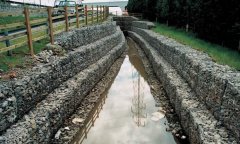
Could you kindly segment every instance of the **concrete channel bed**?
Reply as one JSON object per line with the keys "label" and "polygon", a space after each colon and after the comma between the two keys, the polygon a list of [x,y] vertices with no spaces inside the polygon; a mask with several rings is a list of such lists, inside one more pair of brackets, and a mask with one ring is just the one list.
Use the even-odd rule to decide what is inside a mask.
{"label": "concrete channel bed", "polygon": [[130,37],[144,50],[153,67],[155,73],[159,79],[163,84],[172,104],[175,108],[176,112],[180,119],[182,126],[189,137],[190,143],[240,143],[240,126],[239,122],[240,114],[240,73],[234,69],[214,63],[208,55],[181,44],[169,38],[159,35],[148,29],[154,26],[150,22],[139,21],[133,17],[115,17],[114,19],[121,28]]}
{"label": "concrete channel bed", "polygon": [[118,57],[120,57],[125,50],[126,46],[124,35],[114,22],[107,22],[103,24],[86,27],[87,28],[76,29],[68,33],[64,33],[56,39],[56,45],[68,52],[62,56],[55,56],[50,54],[54,53],[50,50],[41,52],[49,54],[46,62],[38,65],[32,69],[22,77],[11,81],[0,84],[1,106],[1,113],[0,117],[1,121],[0,126],[1,134],[0,139],[0,143],[50,143],[51,139],[61,126],[65,120],[70,116],[79,105],[81,101],[87,94],[103,76],[108,70]]}

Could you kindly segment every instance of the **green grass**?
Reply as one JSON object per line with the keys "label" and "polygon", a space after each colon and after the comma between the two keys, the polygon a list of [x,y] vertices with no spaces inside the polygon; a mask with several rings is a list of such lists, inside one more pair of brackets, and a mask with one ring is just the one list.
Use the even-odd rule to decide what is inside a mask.
{"label": "green grass", "polygon": [[[28,46],[26,45],[13,50],[13,56],[7,56],[7,53],[1,53],[0,56],[0,69],[1,69],[6,72],[7,71],[12,68],[19,67],[24,67],[26,64],[25,56],[28,54],[29,54]],[[25,20],[24,16],[7,16],[5,17],[1,17],[0,21],[0,25],[15,23],[20,22],[24,22]],[[46,39],[35,42],[33,44],[35,54],[39,53],[45,46],[48,42],[47,39]],[[13,45],[27,40],[27,36],[23,36],[21,37],[20,37],[10,40],[10,44]],[[41,31],[33,32],[33,38],[37,38],[38,37],[46,34],[46,29],[45,31]],[[39,19],[45,17],[40,15],[38,16],[33,16],[29,18],[32,20]],[[5,44],[5,42],[0,42],[0,48],[2,48],[6,47]]]}
{"label": "green grass", "polygon": [[[10,44],[13,45],[26,41],[27,41],[27,35],[23,35],[25,36],[18,37],[14,39],[12,39],[10,40]],[[47,31],[45,30],[37,30],[39,31],[34,31],[33,30],[32,35],[33,40],[35,38],[39,38],[37,37],[43,36],[47,34]],[[3,41],[1,42],[0,43],[0,49],[3,48],[7,47],[6,46],[5,42]]]}
{"label": "green grass", "polygon": [[235,51],[225,47],[223,47],[219,45],[207,42],[198,38],[192,33],[188,33],[181,29],[178,29],[174,27],[169,27],[165,25],[157,23],[156,24],[156,28],[153,28],[152,30],[165,36],[172,38],[181,43],[187,45],[191,46],[191,47],[200,51],[206,52],[214,61],[220,64],[227,65],[234,68],[238,70],[240,70],[240,53],[237,51]]}
{"label": "green grass", "polygon": [[[25,46],[24,46],[17,48],[12,51],[13,52],[13,56],[7,56],[7,52],[3,53],[0,53],[0,69],[1,69],[6,72],[7,71],[10,69],[17,67],[24,67],[25,64],[26,66],[26,60],[25,62],[24,58],[28,53],[29,55],[29,50],[27,45]],[[45,39],[41,40],[37,42],[34,42],[33,45],[34,50],[35,54],[39,53],[45,46],[48,42],[49,44],[49,40]],[[19,37],[15,39],[10,40],[10,44],[12,45],[17,44],[24,41],[27,41],[27,36],[22,36],[24,37]],[[44,31],[38,31],[31,33],[33,34],[33,38],[36,38],[42,36],[46,34],[46,30]],[[6,47],[5,42],[0,42],[0,49]]]}
{"label": "green grass", "polygon": [[[0,20],[0,25],[12,24],[20,22],[25,22],[25,17],[21,15],[19,16],[11,16],[1,17]],[[16,29],[25,28],[25,27],[23,24],[22,26],[18,26],[13,28],[1,29],[0,28],[0,32],[9,31],[15,30]],[[39,19],[44,18],[46,18],[46,16],[40,15],[36,16],[35,14],[35,16],[31,16],[30,19],[30,21]],[[34,25],[36,25],[35,23]]]}
{"label": "green grass", "polygon": [[[1,53],[0,56],[0,69],[1,69],[6,72],[7,71],[10,69],[18,67],[20,68],[24,68],[25,67],[29,64],[30,60],[28,57],[28,60],[26,62],[26,55],[30,56],[29,55],[29,51],[28,46],[23,46],[13,50],[13,55],[11,56],[7,56],[7,53]],[[46,44],[50,42],[49,41],[48,39],[44,39],[37,42],[34,42],[33,45],[35,54],[39,53],[40,52],[44,49]]]}
{"label": "green grass", "polygon": [[[8,16],[4,17],[1,17],[0,21],[0,25],[8,24],[20,22],[24,22],[25,21],[25,17],[23,16]],[[29,20],[33,20],[41,18],[46,18],[43,16],[33,16],[29,18],[31,19]]]}
{"label": "green grass", "polygon": [[[0,53],[0,69],[1,69],[6,72],[12,69],[13,68],[20,67],[18,68],[23,68],[27,66],[29,62],[29,60],[26,61],[26,60],[25,56],[30,54],[29,53],[28,47],[27,45],[14,49],[13,52],[13,56],[7,56],[7,52],[3,53]],[[34,42],[33,45],[34,50],[35,54],[36,54],[42,51],[46,44],[50,42],[49,41],[48,39],[44,39],[37,42]],[[23,36],[21,37],[20,37],[13,39],[10,40],[11,45],[17,44],[19,43],[27,40],[27,36]],[[35,38],[42,36],[46,34],[46,30],[43,31],[41,30],[37,31],[32,33],[34,39]],[[63,24],[54,27],[54,31],[60,30],[65,28],[65,24]],[[0,49],[6,47],[5,42],[0,42]],[[80,22],[81,26],[84,22],[85,25],[85,22],[86,21],[82,20]],[[18,19],[14,22],[18,21],[21,21],[21,19]],[[76,25],[75,21],[72,25]],[[91,24],[91,22],[88,23]],[[96,19],[95,17],[94,19]],[[12,20],[11,22],[13,22]],[[99,20],[100,22],[100,19]]]}

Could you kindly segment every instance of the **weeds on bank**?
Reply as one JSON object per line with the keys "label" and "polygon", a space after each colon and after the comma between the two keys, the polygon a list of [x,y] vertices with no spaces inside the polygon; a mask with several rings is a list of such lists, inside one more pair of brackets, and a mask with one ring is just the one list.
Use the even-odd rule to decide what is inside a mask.
{"label": "weeds on bank", "polygon": [[183,44],[188,45],[200,51],[206,52],[213,60],[220,64],[227,65],[234,68],[238,70],[240,70],[240,53],[237,51],[232,50],[228,48],[202,40],[198,38],[192,33],[188,33],[186,32],[182,29],[178,29],[174,27],[168,27],[167,25],[156,23],[156,27],[152,29],[154,31],[163,35],[174,39],[179,42]]}
{"label": "weeds on bank", "polygon": [[[28,46],[24,46],[17,48],[12,51],[13,55],[8,57],[7,52],[3,53],[0,54],[0,69],[4,71],[5,72],[13,68],[22,68],[27,67],[28,63],[30,60],[25,56],[30,56]],[[44,49],[46,44],[50,42],[49,41],[48,39],[44,39],[37,42],[34,42],[33,45],[35,54],[36,54],[40,52]]]}

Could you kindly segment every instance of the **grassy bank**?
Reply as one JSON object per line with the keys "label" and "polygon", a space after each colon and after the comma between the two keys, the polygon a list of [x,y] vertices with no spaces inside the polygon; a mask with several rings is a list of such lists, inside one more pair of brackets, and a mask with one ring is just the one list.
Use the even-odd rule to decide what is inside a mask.
{"label": "grassy bank", "polygon": [[[24,22],[25,21],[25,17],[22,15],[18,15],[20,16],[9,16],[1,17],[0,21],[0,25],[8,24],[20,22]],[[38,15],[40,16],[32,16],[31,15],[30,20],[34,20],[42,18],[44,18],[47,16]]]}
{"label": "grassy bank", "polygon": [[207,42],[203,40],[196,38],[194,34],[190,33],[186,33],[185,31],[181,29],[177,29],[173,27],[169,27],[165,25],[161,24],[156,24],[156,28],[151,29],[156,32],[166,36],[172,38],[181,43],[184,44],[188,45],[200,51],[202,51],[208,53],[211,58],[215,61],[220,64],[227,65],[234,68],[238,70],[240,70],[240,53],[236,51],[223,47],[222,46]]}
{"label": "grassy bank", "polygon": [[[6,72],[7,71],[10,69],[15,68],[22,68],[27,67],[30,63],[31,65],[31,59],[29,59],[30,55],[29,56],[29,51],[28,46],[23,46],[13,50],[13,55],[11,56],[7,56],[7,53],[1,53],[0,56],[0,69],[1,69]],[[33,45],[35,54],[36,54],[42,51],[42,50],[49,41],[48,39],[44,39],[37,42],[34,42]],[[29,57],[26,57],[27,56]]]}
{"label": "grassy bank", "polygon": [[[26,42],[26,45],[12,50],[13,54],[12,56],[9,56],[8,57],[7,52],[3,53],[0,53],[0,69],[6,72],[11,69],[14,68],[18,67],[20,68],[27,67],[28,64],[31,63],[31,59],[29,59],[29,50]],[[0,20],[0,25],[9,24],[19,22],[24,22],[25,20],[24,16],[8,16],[6,17],[2,17]],[[49,40],[45,39],[35,42],[33,44],[35,54],[39,53],[45,46],[48,42],[49,44]],[[27,41],[27,36],[22,36],[10,40],[10,44],[13,45],[23,42],[23,41]],[[47,31],[45,30],[39,30],[41,29],[33,31],[32,32],[33,39],[45,35]],[[5,42],[6,41],[2,41],[1,43],[0,41],[0,49],[6,47]],[[29,19],[33,20],[36,19],[43,18],[43,16],[33,16]],[[15,29],[17,28],[13,28],[11,29]],[[25,57],[27,56],[28,58]]]}
{"label": "grassy bank", "polygon": [[[21,67],[25,67],[31,61],[26,60],[26,55],[29,55],[29,50],[26,42],[26,45],[12,50],[13,55],[12,56],[8,56],[6,51],[5,53],[0,53],[0,69],[1,69],[6,72],[7,71],[10,69],[18,67],[21,68]],[[48,42],[49,44],[49,40],[45,39],[35,42],[33,42],[33,46],[35,54],[39,53],[45,46]],[[10,44],[13,45],[23,42],[23,41],[27,41],[27,36],[24,36],[20,37],[13,39],[10,40]],[[39,31],[34,32],[32,33],[33,38],[37,38],[46,34],[46,30],[44,31],[39,30]],[[6,47],[5,42],[0,42],[0,49]]]}

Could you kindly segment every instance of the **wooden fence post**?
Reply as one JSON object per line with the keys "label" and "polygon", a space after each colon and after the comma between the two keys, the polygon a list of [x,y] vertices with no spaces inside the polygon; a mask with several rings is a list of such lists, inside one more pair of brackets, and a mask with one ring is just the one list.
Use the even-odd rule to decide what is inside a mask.
{"label": "wooden fence post", "polygon": [[103,6],[103,22],[105,19],[105,13],[106,15],[105,10],[105,6]]}
{"label": "wooden fence post", "polygon": [[240,53],[240,40],[239,38],[239,43],[238,50]]}
{"label": "wooden fence post", "polygon": [[88,23],[88,18],[87,5],[85,5],[85,22],[86,26]]}
{"label": "wooden fence post", "polygon": [[103,7],[103,19],[102,19],[104,22],[104,14],[105,16],[104,11],[104,5]]}
{"label": "wooden fence post", "polygon": [[98,23],[100,20],[101,10],[101,6],[97,6],[98,19]]}
{"label": "wooden fence post", "polygon": [[99,21],[99,17],[98,14],[99,16],[98,6],[97,4],[97,24]]}
{"label": "wooden fence post", "polygon": [[93,4],[91,8],[92,10],[92,16],[91,14],[92,18],[91,16],[92,23],[93,25],[94,21],[94,15]]}
{"label": "wooden fence post", "polygon": [[68,10],[67,6],[64,7],[65,13],[65,21],[66,29],[65,29],[67,33],[69,31],[69,27],[68,18]]}
{"label": "wooden fence post", "polygon": [[105,18],[105,9],[104,11],[105,7],[104,5],[103,8],[103,22]]}
{"label": "wooden fence post", "polygon": [[100,4],[99,11],[99,19],[101,22],[101,13],[102,15],[101,8],[102,6]]}
{"label": "wooden fence post", "polygon": [[105,18],[105,6],[103,6],[103,22]]}
{"label": "wooden fence post", "polygon": [[76,14],[76,25],[78,29],[79,27],[79,18],[78,5],[75,6]]}
{"label": "wooden fence post", "polygon": [[108,16],[108,7],[106,7],[106,20]]}
{"label": "wooden fence post", "polygon": [[190,31],[189,30],[189,24],[186,24],[186,32]]}
{"label": "wooden fence post", "polygon": [[[10,44],[10,40],[8,38],[5,42],[7,48],[8,47],[12,44]],[[8,50],[10,51],[7,51],[7,55],[10,56],[12,56],[12,50]],[[6,31],[8,30],[4,31],[4,36],[8,36],[8,31]]]}
{"label": "wooden fence post", "polygon": [[108,7],[106,5],[106,20],[107,18],[107,9]]}
{"label": "wooden fence post", "polygon": [[105,8],[105,19],[107,19],[107,5]]}
{"label": "wooden fence post", "polygon": [[104,6],[102,6],[102,22],[104,18]]}
{"label": "wooden fence post", "polygon": [[101,6],[101,21],[103,21],[103,6]]}
{"label": "wooden fence post", "polygon": [[52,16],[52,7],[49,7],[47,8],[48,12],[48,16],[49,30],[50,43],[53,44],[54,44],[53,30]]}
{"label": "wooden fence post", "polygon": [[108,16],[108,5],[106,8],[106,19]]}
{"label": "wooden fence post", "polygon": [[107,17],[107,6],[105,6],[105,20]]}
{"label": "wooden fence post", "polygon": [[28,43],[29,51],[32,57],[33,55],[34,57],[33,45],[32,38],[32,34],[30,22],[29,11],[30,10],[26,7],[24,8],[25,22],[27,33]]}

